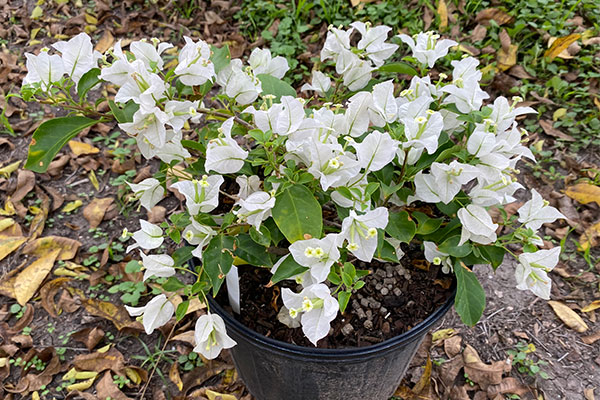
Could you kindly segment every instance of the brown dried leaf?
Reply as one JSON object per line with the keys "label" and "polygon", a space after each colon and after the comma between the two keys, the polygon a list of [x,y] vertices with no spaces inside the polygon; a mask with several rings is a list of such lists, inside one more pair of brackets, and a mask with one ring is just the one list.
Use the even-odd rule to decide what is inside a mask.
{"label": "brown dried leaf", "polygon": [[473,30],[470,37],[471,42],[477,42],[483,40],[486,36],[487,32],[487,28],[483,25],[482,24],[478,24]]}
{"label": "brown dried leaf", "polygon": [[548,303],[553,309],[557,316],[569,327],[577,331],[578,332],[582,333],[589,329],[588,326],[578,314],[565,304],[557,301],[548,301]]}
{"label": "brown dried leaf", "polygon": [[430,357],[428,355],[423,373],[419,380],[413,388],[412,391],[415,395],[419,395],[424,390],[426,386],[430,385],[431,380],[432,364]]}
{"label": "brown dried leaf", "polygon": [[125,368],[125,361],[121,352],[114,348],[112,348],[108,351],[103,353],[99,352],[95,352],[90,354],[83,354],[76,356],[73,360],[73,365],[77,370],[84,371],[102,372],[107,370],[111,370],[119,374]]}
{"label": "brown dried leaf", "polygon": [[553,126],[553,122],[548,120],[540,120],[539,122],[545,133],[549,135],[562,140],[569,141],[571,142],[576,140],[571,136],[566,134],[561,131]]}
{"label": "brown dried leaf", "polygon": [[583,342],[590,345],[594,343],[599,340],[600,340],[600,331],[599,331],[592,334],[585,336],[584,336],[581,338]]}
{"label": "brown dried leaf", "polygon": [[489,398],[493,398],[498,395],[503,394],[515,394],[519,396],[523,396],[530,392],[529,388],[521,383],[516,379],[512,377],[508,377],[503,379],[501,383],[497,385],[493,385],[488,387],[487,392]]}
{"label": "brown dried leaf", "polygon": [[476,17],[476,22],[486,26],[489,25],[489,20],[494,20],[498,25],[502,25],[507,24],[512,22],[514,18],[508,14],[504,11],[498,8],[489,8],[479,12]]}
{"label": "brown dried leaf", "polygon": [[85,219],[89,222],[91,228],[95,228],[99,226],[103,219],[105,213],[114,200],[113,198],[110,197],[106,198],[97,198],[93,199],[91,203],[86,206],[83,211],[83,215]]}
{"label": "brown dried leaf", "polygon": [[501,383],[505,367],[505,362],[501,361],[494,362],[488,365],[482,362],[478,354],[474,348],[467,344],[463,353],[463,360],[465,364],[465,372],[473,382],[477,383],[483,386],[492,385],[496,385]]}
{"label": "brown dried leaf", "polygon": [[509,53],[510,47],[512,43],[509,35],[507,31],[503,28],[500,33],[499,35],[499,39],[501,43],[501,48],[503,49],[505,53]]}
{"label": "brown dried leaf", "polygon": [[600,300],[595,300],[586,306],[582,308],[581,312],[590,312],[600,308]]}
{"label": "brown dried leaf", "polygon": [[593,400],[595,399],[594,392],[595,388],[586,388],[584,391],[584,395],[586,400]]}
{"label": "brown dried leaf", "polygon": [[40,257],[53,251],[58,249],[60,251],[57,258],[59,260],[69,260],[75,257],[79,247],[81,246],[81,242],[70,238],[55,236],[47,236],[45,237],[39,238],[27,244],[22,250],[23,254],[34,255]]}
{"label": "brown dried leaf", "polygon": [[20,305],[25,305],[33,296],[52,268],[57,257],[61,250],[57,249],[36,260],[27,267],[15,277],[14,288],[15,298]]}
{"label": "brown dried leaf", "polygon": [[169,370],[169,379],[175,384],[179,391],[183,391],[183,384],[178,368],[178,363],[174,362]]}
{"label": "brown dried leaf", "polygon": [[113,46],[115,40],[113,35],[112,34],[109,30],[105,30],[104,34],[102,36],[95,46],[95,50],[101,53],[105,53],[109,48]]}
{"label": "brown dried leaf", "polygon": [[573,186],[568,187],[565,191],[566,195],[582,204],[586,204],[591,202],[595,202],[600,206],[600,187],[595,185],[585,183],[581,183]]}
{"label": "brown dried leaf", "polygon": [[452,358],[459,354],[461,350],[462,341],[462,337],[457,335],[443,341],[445,342],[444,343],[444,350],[448,357]]}
{"label": "brown dried leaf", "polygon": [[596,224],[589,226],[579,238],[579,243],[578,250],[582,251],[586,251],[592,247],[597,246],[600,242],[600,222],[597,222]]}
{"label": "brown dried leaf", "polygon": [[36,181],[34,172],[27,170],[19,170],[17,178],[17,186],[15,192],[12,194],[11,199],[12,202],[18,202],[22,200],[35,186]]}
{"label": "brown dried leaf", "polygon": [[507,52],[502,48],[498,51],[497,60],[498,64],[498,68],[503,71],[505,71],[512,67],[516,64],[517,58],[518,45],[510,44]]}
{"label": "brown dried leaf", "polygon": [[191,345],[191,346],[195,346],[195,343],[194,330],[189,330],[191,331],[184,332],[177,335],[171,338],[171,341],[182,341]]}
{"label": "brown dried leaf", "polygon": [[82,343],[91,351],[101,342],[104,337],[105,333],[100,327],[95,327],[93,328],[85,328],[74,333],[71,337],[75,340]]}
{"label": "brown dried leaf", "polygon": [[534,77],[527,72],[523,66],[519,65],[515,65],[512,67],[507,71],[509,75],[510,75],[517,78],[524,79],[535,79],[535,77]]}
{"label": "brown dried leaf", "polygon": [[137,321],[132,321],[127,311],[123,306],[104,301],[87,298],[82,298],[82,303],[86,310],[91,314],[111,321],[119,331],[125,328],[131,328],[139,330],[143,330],[142,325]]}
{"label": "brown dried leaf", "polygon": [[72,279],[68,277],[61,277],[48,282],[40,289],[41,304],[44,309],[48,312],[48,314],[54,318],[57,318],[61,311],[61,308],[55,303],[54,299],[59,290],[68,282]]}
{"label": "brown dried leaf", "polygon": [[150,210],[148,210],[147,214],[147,218],[148,222],[153,223],[159,223],[165,220],[166,212],[167,211],[165,207],[159,206],[155,206]]}
{"label": "brown dried leaf", "polygon": [[112,400],[132,400],[124,394],[117,386],[114,382],[112,376],[110,372],[106,372],[96,386],[97,396],[102,399],[110,398]]}
{"label": "brown dried leaf", "polygon": [[448,9],[445,0],[438,0],[438,3],[437,12],[439,16],[440,20],[439,27],[440,31],[444,31],[448,26]]}

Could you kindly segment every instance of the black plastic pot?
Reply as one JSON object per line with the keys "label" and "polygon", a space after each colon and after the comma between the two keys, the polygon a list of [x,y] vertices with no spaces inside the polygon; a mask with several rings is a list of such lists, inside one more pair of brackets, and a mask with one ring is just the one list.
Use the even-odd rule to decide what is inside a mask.
{"label": "black plastic pot", "polygon": [[432,326],[441,319],[452,306],[454,302],[454,293],[445,303],[426,319],[407,332],[386,341],[368,347],[337,349],[327,349],[303,347],[268,338],[246,327],[216,303],[213,299],[209,299],[211,311],[218,313],[224,319],[228,333],[238,344],[230,349],[237,371],[248,389],[257,400],[386,400],[393,395],[418,347]]}

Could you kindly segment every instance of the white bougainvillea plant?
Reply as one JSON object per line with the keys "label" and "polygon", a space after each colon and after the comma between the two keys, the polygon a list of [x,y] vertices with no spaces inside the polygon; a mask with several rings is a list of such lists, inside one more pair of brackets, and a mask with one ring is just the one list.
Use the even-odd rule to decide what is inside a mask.
{"label": "white bougainvillea plant", "polygon": [[[120,41],[103,55],[94,51],[90,38],[84,33],[27,58],[28,73],[22,89],[23,98],[63,107],[70,115],[44,122],[34,134],[27,165],[31,170],[44,172],[62,145],[82,130],[97,123],[116,120],[120,129],[135,139],[143,157],[161,159],[160,170],[155,176],[129,186],[143,207],[149,210],[162,200],[168,190],[176,193],[186,206],[159,226],[140,219],[141,229],[130,235],[133,243],[128,250],[139,249],[145,277],[160,283],[165,291],[143,307],[127,308],[132,315],[141,317],[147,334],[176,316],[178,321],[185,315],[191,298],[215,295],[225,281],[233,310],[240,312],[238,266],[246,264],[271,269],[271,285],[293,278],[297,289],[283,288],[279,320],[291,327],[300,327],[313,344],[328,334],[331,322],[346,308],[352,293],[364,286],[364,263],[376,261],[398,263],[407,242],[420,245],[428,262],[457,277],[456,309],[466,324],[475,324],[482,314],[486,296],[469,266],[486,263],[498,268],[507,252],[517,258],[516,287],[549,299],[551,281],[547,273],[557,264],[560,248],[546,249],[537,229],[563,216],[537,193],[512,216],[503,209],[523,187],[516,181],[517,163],[522,158],[535,159],[530,150],[521,143],[528,133],[518,127],[515,117],[535,111],[515,104],[521,100],[498,97],[492,104],[483,105],[488,96],[481,88],[477,59],[453,54],[447,74],[428,71],[458,43],[429,32],[410,37],[404,34],[389,38],[392,28],[356,22],[347,29],[330,27],[311,81],[301,88],[304,98],[282,80],[289,66],[283,57],[273,57],[268,49],[255,49],[247,61],[230,58],[228,49],[187,37],[181,49],[155,39],[130,42],[126,51]],[[234,345],[220,316],[209,311],[196,322],[196,350],[209,359]],[[385,62],[401,48],[413,52],[401,62]],[[164,239],[171,238],[180,248],[171,255],[165,254]],[[176,291],[185,298],[176,308],[170,300]],[[178,278],[175,272],[194,275],[194,283]],[[195,269],[186,266],[193,255],[200,260]],[[110,108],[98,106],[106,100]]]}

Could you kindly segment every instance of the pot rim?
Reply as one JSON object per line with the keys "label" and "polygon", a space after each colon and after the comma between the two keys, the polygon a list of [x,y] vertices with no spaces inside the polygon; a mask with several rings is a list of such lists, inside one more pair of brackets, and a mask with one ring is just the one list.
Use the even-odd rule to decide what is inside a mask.
{"label": "pot rim", "polygon": [[379,343],[363,347],[352,347],[336,349],[334,348],[314,348],[302,346],[285,342],[265,336],[249,328],[240,322],[231,314],[218,304],[212,296],[208,296],[208,300],[212,308],[225,320],[227,328],[235,330],[237,333],[246,337],[271,350],[277,350],[281,352],[304,356],[309,355],[314,355],[325,358],[352,357],[366,357],[385,352],[408,342],[412,341],[417,337],[425,333],[438,321],[443,317],[454,304],[456,292],[456,281],[454,280],[452,285],[453,291],[449,297],[445,302],[426,318],[411,329],[399,335]]}

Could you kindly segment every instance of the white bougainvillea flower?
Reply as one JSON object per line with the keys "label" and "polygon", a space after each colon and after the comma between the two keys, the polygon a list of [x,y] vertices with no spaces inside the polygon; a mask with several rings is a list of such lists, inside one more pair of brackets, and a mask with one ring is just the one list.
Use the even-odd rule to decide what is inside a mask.
{"label": "white bougainvillea flower", "polygon": [[166,85],[160,76],[147,70],[142,60],[134,60],[130,65],[130,70],[127,78],[115,96],[115,102],[120,103],[125,103],[131,100],[137,104],[142,108],[147,108],[149,113],[156,105],[157,101],[163,98],[166,90]]}
{"label": "white bougainvillea flower", "polygon": [[170,256],[162,254],[160,255],[146,255],[140,250],[140,255],[142,259],[142,264],[145,269],[143,279],[145,281],[152,276],[157,277],[169,277],[175,275],[174,260]]}
{"label": "white bougainvillea flower", "polygon": [[275,205],[276,198],[270,194],[263,191],[256,191],[251,194],[245,199],[240,199],[236,204],[240,206],[239,210],[234,210],[233,213],[239,217],[237,218],[251,224],[258,232],[263,221],[270,217],[272,209]]}
{"label": "white bougainvillea flower", "polygon": [[450,203],[460,191],[463,186],[478,176],[480,172],[476,167],[466,164],[460,163],[454,159],[450,164],[438,163],[433,163],[431,167],[431,174],[425,174],[421,171],[416,175],[414,180],[415,186],[415,198],[422,201],[433,203],[442,202],[446,204]]}
{"label": "white bougainvillea flower", "polygon": [[196,345],[192,351],[202,354],[205,358],[210,360],[216,358],[223,349],[228,349],[236,345],[237,343],[227,335],[226,328],[223,319],[217,314],[208,313],[208,314],[203,315],[196,321],[194,336]]}
{"label": "white bougainvillea flower", "polygon": [[372,95],[373,102],[369,109],[369,114],[371,122],[376,126],[381,127],[385,126],[386,123],[392,123],[398,118],[398,106],[393,93],[394,89],[393,80],[389,80],[375,85],[373,88]]}
{"label": "white bougainvillea flower", "polygon": [[348,105],[345,112],[344,117],[342,130],[340,133],[343,135],[349,135],[353,137],[358,137],[364,134],[367,130],[370,122],[368,110],[370,105],[372,104],[372,95],[367,92],[359,92],[351,97],[348,101]]}
{"label": "white bougainvillea flower", "polygon": [[216,82],[224,89],[225,94],[229,97],[234,99],[238,104],[245,105],[253,103],[257,98],[262,91],[261,81],[248,71],[242,68],[242,61],[238,59],[234,59],[217,74]]}
{"label": "white bougainvillea flower", "polygon": [[148,138],[143,135],[138,135],[136,138],[137,145],[141,153],[146,159],[150,159],[156,156],[165,163],[170,164],[173,160],[183,161],[191,156],[189,152],[185,149],[181,143],[182,137],[182,133],[167,129],[165,133],[165,145],[158,147],[149,142]]}
{"label": "white bougainvillea flower", "polygon": [[530,107],[515,107],[515,103],[509,104],[508,100],[503,96],[498,96],[491,107],[492,112],[488,119],[493,120],[497,128],[497,133],[503,132],[510,128],[513,124],[517,116],[528,114],[537,114],[537,111]]}
{"label": "white bougainvillea flower", "polygon": [[125,306],[128,312],[132,316],[142,316],[142,321],[146,334],[150,335],[156,329],[166,324],[173,316],[175,309],[174,305],[168,300],[164,294],[157,295],[148,303],[142,307],[135,307]]}
{"label": "white bougainvillea flower", "polygon": [[400,92],[400,96],[396,100],[397,104],[400,106],[414,101],[418,99],[422,99],[429,100],[427,107],[433,100],[433,99],[438,97],[438,90],[436,86],[432,84],[429,76],[423,77],[414,76],[411,80],[409,88]]}
{"label": "white bougainvillea flower", "polygon": [[327,277],[334,262],[338,260],[340,256],[338,248],[338,242],[339,238],[337,234],[328,234],[322,239],[317,239],[299,240],[290,245],[289,249],[295,261],[301,265],[310,268],[310,272],[313,278],[318,282],[323,282]]}
{"label": "white bougainvillea flower", "polygon": [[237,197],[241,199],[245,199],[251,194],[255,192],[260,190],[261,180],[257,175],[253,175],[249,177],[244,175],[236,176],[236,183],[239,185],[240,189],[237,195]]}
{"label": "white bougainvillea flower", "polygon": [[196,110],[199,105],[199,101],[179,101],[171,100],[166,102],[164,107],[164,111],[168,118],[166,123],[172,127],[177,132],[183,129],[185,122],[197,114]]}
{"label": "white bougainvillea flower", "polygon": [[216,233],[212,227],[202,224],[198,222],[193,218],[191,220],[191,224],[186,227],[182,233],[182,236],[189,244],[197,246],[192,252],[192,255],[202,260],[203,248],[209,243],[212,238]]}
{"label": "white bougainvillea flower", "polygon": [[398,141],[392,139],[388,132],[373,131],[367,135],[361,143],[351,143],[356,150],[359,166],[368,171],[378,171],[390,163],[396,157],[396,153],[398,149]]}
{"label": "white bougainvillea flower", "polygon": [[516,191],[523,188],[523,186],[517,182],[512,182],[506,181],[505,183],[501,182],[497,184],[488,185],[484,182],[480,182],[467,193],[473,204],[485,207],[497,205],[504,205],[516,201],[513,195]]}
{"label": "white bougainvillea flower", "polygon": [[549,250],[539,250],[533,253],[523,253],[518,256],[519,262],[516,268],[515,273],[517,284],[517,288],[521,290],[529,290],[539,297],[548,300],[550,299],[551,281],[547,273],[551,271],[558,263],[561,247],[555,247]]}
{"label": "white bougainvillea flower", "polygon": [[243,112],[252,114],[254,118],[254,122],[258,129],[264,132],[270,131],[274,132],[277,126],[277,121],[281,115],[283,110],[283,104],[279,103],[273,105],[267,109],[266,103],[264,103],[259,110],[252,106],[247,107]]}
{"label": "white bougainvillea flower", "polygon": [[56,55],[50,56],[47,51],[41,51],[37,56],[30,53],[25,54],[27,60],[26,64],[27,74],[23,81],[23,85],[28,85],[36,83],[40,83],[43,90],[48,90],[53,83],[61,79],[65,72],[63,61],[60,56]]}
{"label": "white bougainvillea flower", "polygon": [[278,56],[273,58],[269,49],[265,49],[255,48],[250,55],[248,61],[249,64],[253,70],[255,75],[262,74],[270,75],[276,78],[281,79],[289,69],[288,61],[284,57]]}
{"label": "white bougainvillea flower", "polygon": [[322,61],[332,58],[336,60],[338,55],[344,50],[350,50],[350,37],[353,31],[353,27],[347,30],[339,29],[334,27],[330,27],[323,47],[320,54],[321,60]]}
{"label": "white bougainvillea flower", "polygon": [[125,132],[134,137],[142,137],[152,145],[158,148],[164,146],[167,140],[166,135],[167,130],[165,125],[169,120],[168,115],[157,107],[154,107],[150,109],[140,107],[133,116],[133,121],[129,123],[120,123],[119,126]]}
{"label": "white bougainvillea flower", "polygon": [[230,136],[234,121],[233,117],[225,121],[219,129],[219,135],[217,138],[210,140],[207,146],[206,153],[205,168],[207,172],[214,171],[223,174],[237,173],[243,167],[244,161],[248,156],[248,152],[242,149],[236,141]]}
{"label": "white bougainvillea flower", "polygon": [[457,45],[457,42],[448,39],[438,40],[440,36],[431,31],[424,33],[420,33],[412,37],[405,34],[398,35],[399,38],[410,47],[414,57],[420,62],[427,65],[431,69],[437,60],[447,55],[450,48]]}
{"label": "white bougainvillea flower", "polygon": [[323,143],[315,136],[301,147],[308,154],[300,155],[300,158],[307,158],[310,166],[308,170],[314,177],[319,179],[323,190],[327,190],[330,187],[338,187],[344,185],[360,171],[360,167],[353,154],[349,152],[343,152],[342,148],[337,142],[333,143]]}
{"label": "white bougainvillea flower", "polygon": [[[138,41],[135,41],[131,43],[129,48],[134,55],[136,60],[141,60],[147,69],[152,70],[163,70],[164,62],[161,57],[162,52],[174,46],[172,44],[163,42],[159,43],[155,47],[154,43],[149,43],[145,40]],[[158,42],[155,38],[152,40]]]}
{"label": "white bougainvillea flower", "polygon": [[462,224],[462,230],[459,245],[461,245],[468,240],[482,244],[489,244],[496,241],[497,237],[496,232],[498,225],[493,222],[491,217],[484,207],[471,204],[458,210],[457,214]]}
{"label": "white bougainvillea flower", "polygon": [[133,233],[132,237],[136,243],[132,245],[128,246],[126,251],[129,252],[134,249],[140,247],[143,249],[149,250],[157,248],[161,246],[164,240],[162,229],[158,226],[147,221],[142,219],[139,220],[141,229]]}
{"label": "white bougainvillea flower", "polygon": [[449,94],[442,104],[455,104],[458,110],[463,113],[468,113],[472,111],[479,110],[484,100],[490,96],[480,88],[479,81],[481,78],[481,72],[476,69],[479,64],[478,60],[472,57],[468,57],[459,61],[457,60],[451,62],[453,68],[453,79],[452,84],[442,87],[440,90]]}
{"label": "white bougainvillea flower", "polygon": [[392,29],[391,27],[382,25],[374,27],[370,26],[370,24],[358,21],[351,24],[362,36],[360,41],[357,44],[357,48],[365,51],[365,56],[367,57],[378,67],[382,66],[385,60],[392,56],[399,46],[397,45],[384,42],[387,40],[388,34]]}
{"label": "white bougainvillea flower", "polygon": [[279,116],[276,121],[274,132],[281,135],[288,135],[296,131],[300,126],[305,117],[304,107],[302,102],[296,98],[291,96],[281,96],[281,104],[283,107]]}
{"label": "white bougainvillea flower", "polygon": [[376,250],[378,241],[377,235],[378,235],[377,229],[384,229],[388,223],[388,209],[384,207],[379,207],[358,216],[354,209],[349,211],[349,216],[344,219],[342,223],[342,227],[339,239],[339,244],[342,244],[345,239],[348,243],[346,248],[361,261],[370,262]]}
{"label": "white bougainvillea flower", "polygon": [[560,218],[564,218],[566,217],[555,208],[549,205],[535,189],[531,189],[532,199],[527,202],[518,210],[519,216],[518,221],[526,226],[526,227],[536,231],[545,223],[550,223]]}
{"label": "white bougainvillea flower", "polygon": [[311,90],[316,92],[320,96],[324,96],[328,92],[331,87],[331,79],[326,75],[320,71],[314,70],[312,73],[312,78],[311,83],[305,83],[301,88],[302,92]]}
{"label": "white bougainvillea flower", "polygon": [[[467,141],[467,151],[471,154],[477,157],[481,157],[489,154],[493,151],[497,144],[496,136],[495,134],[484,129],[478,129],[481,127],[477,127],[470,136]],[[477,125],[483,125],[482,123]]]}
{"label": "white bougainvillea flower", "polygon": [[437,245],[433,242],[427,241],[423,241],[424,249],[424,253],[426,260],[433,264],[442,266],[442,272],[447,274],[453,270],[452,260],[450,259],[450,255],[446,253],[440,251]]}
{"label": "white bougainvillea flower", "polygon": [[[439,142],[439,137],[443,128],[443,116],[438,112],[427,109],[423,112],[418,114],[414,117],[404,116],[401,120],[405,127],[405,135],[407,140],[402,143],[403,148],[425,149],[429,154],[433,154],[437,150]],[[413,111],[413,105],[421,109],[423,104],[421,99],[408,104],[406,110],[409,112]],[[402,116],[402,110],[398,113]],[[405,108],[402,106],[401,110]]]}
{"label": "white bougainvillea flower", "polygon": [[210,59],[211,52],[210,47],[207,43],[201,40],[194,42],[191,38],[184,36],[186,44],[181,50],[178,57],[179,63],[175,69],[175,73],[183,84],[190,86],[202,85],[216,76],[215,73],[214,65]]}
{"label": "white bougainvillea flower", "polygon": [[91,39],[86,33],[82,32],[72,38],[68,41],[59,41],[51,46],[61,52],[61,56],[66,73],[72,78],[74,82],[78,83],[81,77],[86,73],[97,66],[98,59],[102,57],[98,51],[93,50]]}
{"label": "white bougainvillea flower", "polygon": [[355,59],[353,64],[350,65],[343,73],[343,85],[347,87],[351,91],[356,91],[361,89],[365,87],[372,78],[372,72],[374,69],[369,62],[365,60]]}
{"label": "white bougainvillea flower", "polygon": [[137,184],[127,182],[131,189],[138,197],[141,205],[149,211],[151,209],[163,198],[165,192],[163,188],[158,180],[154,178],[148,178]]}
{"label": "white bougainvillea flower", "polygon": [[328,335],[330,328],[330,324],[335,318],[339,310],[339,305],[337,300],[333,298],[327,285],[319,283],[306,287],[299,293],[294,293],[288,288],[283,288],[281,293],[283,302],[288,311],[291,318],[295,320],[300,319],[302,325],[302,329],[307,338],[316,346],[318,341]]}
{"label": "white bougainvillea flower", "polygon": [[214,175],[210,176],[204,175],[201,180],[191,180],[179,181],[171,186],[176,189],[186,197],[186,205],[191,216],[194,216],[201,212],[203,213],[207,213],[215,209],[218,205],[219,190],[225,179],[220,175]]}
{"label": "white bougainvillea flower", "polygon": [[100,78],[105,81],[113,83],[118,86],[122,86],[130,79],[130,75],[133,71],[133,68],[121,48],[121,39],[114,46],[113,50],[109,53],[113,56],[114,60],[111,66],[102,68],[100,74]]}

